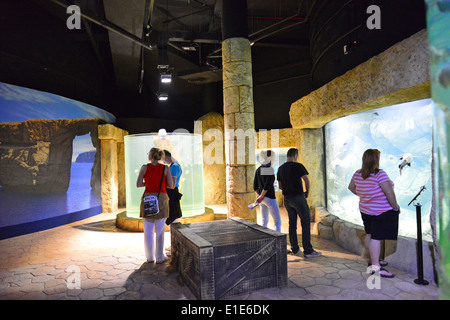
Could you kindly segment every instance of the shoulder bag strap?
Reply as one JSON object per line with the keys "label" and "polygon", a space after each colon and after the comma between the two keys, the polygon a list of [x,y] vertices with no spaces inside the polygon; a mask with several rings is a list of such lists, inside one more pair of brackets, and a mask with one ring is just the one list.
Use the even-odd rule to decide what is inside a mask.
{"label": "shoulder bag strap", "polygon": [[165,165],[163,165],[160,184],[158,195],[158,199],[159,199],[160,191],[161,191],[162,183],[164,175]]}

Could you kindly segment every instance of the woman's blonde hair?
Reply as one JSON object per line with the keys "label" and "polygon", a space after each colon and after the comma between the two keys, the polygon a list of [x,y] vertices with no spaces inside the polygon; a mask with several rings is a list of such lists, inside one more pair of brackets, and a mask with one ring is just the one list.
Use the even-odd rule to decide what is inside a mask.
{"label": "woman's blonde hair", "polygon": [[156,148],[151,148],[149,154],[149,160],[155,160],[159,161],[164,155],[164,151],[160,149]]}
{"label": "woman's blonde hair", "polygon": [[362,166],[361,173],[362,177],[364,180],[368,178],[372,173],[378,173],[379,169],[380,151],[376,149],[367,149],[364,153],[362,159]]}

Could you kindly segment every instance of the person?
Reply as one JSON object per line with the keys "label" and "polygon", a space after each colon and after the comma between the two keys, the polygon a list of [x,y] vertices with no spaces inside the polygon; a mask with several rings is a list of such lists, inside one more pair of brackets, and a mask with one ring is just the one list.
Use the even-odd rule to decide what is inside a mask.
{"label": "person", "polygon": [[273,219],[276,231],[281,232],[281,219],[279,207],[275,196],[274,183],[275,179],[274,170],[271,164],[274,155],[273,151],[269,150],[260,152],[261,166],[256,170],[253,185],[257,198],[255,202],[260,204],[260,210],[262,217],[262,225],[267,228],[269,217],[269,211]]}
{"label": "person", "polygon": [[145,187],[144,196],[160,194],[158,199],[159,205],[159,212],[154,217],[146,218],[143,217],[143,202],[141,200],[141,216],[143,218],[144,232],[144,241],[145,255],[149,263],[155,261],[159,264],[167,260],[167,258],[164,253],[164,244],[165,222],[169,215],[169,198],[167,194],[166,187],[173,188],[173,179],[169,168],[159,162],[164,155],[163,151],[157,148],[151,148],[148,158],[150,162],[142,166],[138,175],[136,184],[138,188]]}
{"label": "person", "polygon": [[[310,182],[308,178],[308,172],[303,164],[297,162],[298,156],[298,150],[295,148],[290,148],[287,153],[287,160],[278,170],[277,178],[279,186],[284,197],[284,204],[288,213],[289,223],[289,236],[291,247],[291,253],[298,256],[300,253],[297,236],[297,216],[299,216],[301,221],[302,235],[303,255],[307,258],[321,256],[321,252],[315,251],[311,243],[311,221],[310,210],[306,199],[307,199],[310,188]],[[303,180],[305,184],[305,190],[303,190]]]}
{"label": "person", "polygon": [[181,208],[180,201],[182,195],[179,191],[179,184],[182,173],[182,169],[178,162],[175,161],[171,154],[168,150],[164,150],[164,154],[163,161],[165,164],[169,166],[170,170],[173,180],[174,184],[174,188],[167,188],[166,190],[169,197],[169,217],[166,221],[166,224],[169,225],[174,222],[177,222],[178,218],[182,217],[182,212]]}
{"label": "person", "polygon": [[366,234],[364,243],[369,256],[369,264],[372,274],[379,270],[381,277],[391,278],[396,276],[383,268],[388,263],[380,259],[380,254],[381,240],[396,240],[398,233],[398,223],[400,208],[397,202],[393,187],[395,186],[384,170],[379,169],[380,151],[376,149],[369,149],[364,152],[362,159],[362,168],[356,171],[353,175],[348,187],[350,191],[359,197],[359,207]]}

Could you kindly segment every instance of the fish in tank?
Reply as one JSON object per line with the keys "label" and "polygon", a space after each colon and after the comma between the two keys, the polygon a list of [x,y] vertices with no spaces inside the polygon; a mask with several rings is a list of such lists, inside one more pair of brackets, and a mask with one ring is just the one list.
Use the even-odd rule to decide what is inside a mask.
{"label": "fish in tank", "polygon": [[331,213],[346,221],[362,226],[362,222],[359,209],[359,198],[348,190],[348,185],[354,172],[361,168],[363,151],[371,148],[380,150],[380,168],[386,172],[394,184],[394,190],[401,209],[399,220],[399,235],[413,238],[417,238],[416,211],[414,204],[407,206],[424,185],[426,189],[417,200],[421,205],[423,239],[431,242],[431,228],[429,219],[432,199],[432,148],[433,104],[431,99],[425,99],[377,109],[348,116],[331,121],[325,127],[327,209]]}

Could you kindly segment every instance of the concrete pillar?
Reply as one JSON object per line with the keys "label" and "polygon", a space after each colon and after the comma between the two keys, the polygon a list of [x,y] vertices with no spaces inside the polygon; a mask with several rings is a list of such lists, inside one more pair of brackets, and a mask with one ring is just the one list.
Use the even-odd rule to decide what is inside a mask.
{"label": "concrete pillar", "polygon": [[250,210],[247,206],[255,200],[253,189],[253,181],[255,169],[255,135],[251,54],[250,42],[247,38],[247,8],[246,1],[223,1],[223,36],[224,40],[222,45],[224,114],[225,144],[226,174],[227,199],[228,217],[239,217],[256,223],[256,210]]}

